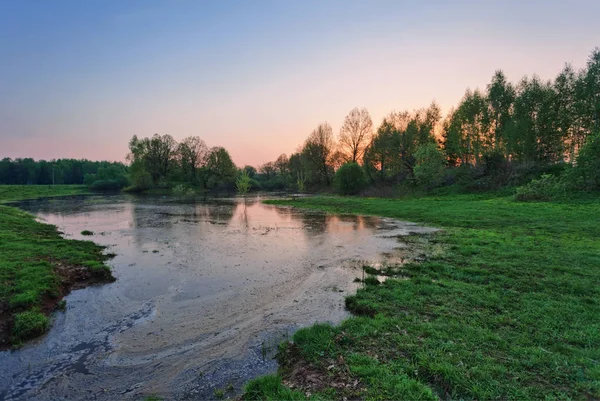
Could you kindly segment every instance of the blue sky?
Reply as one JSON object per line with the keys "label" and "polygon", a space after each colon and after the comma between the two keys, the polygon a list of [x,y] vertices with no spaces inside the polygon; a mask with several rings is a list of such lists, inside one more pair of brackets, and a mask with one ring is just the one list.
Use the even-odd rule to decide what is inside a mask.
{"label": "blue sky", "polygon": [[327,120],[337,133],[346,113],[353,107],[367,107],[377,125],[389,111],[424,107],[435,99],[445,111],[458,102],[467,87],[485,88],[495,69],[503,69],[511,81],[536,73],[546,80],[555,76],[567,61],[581,69],[593,47],[600,45],[600,1],[499,1],[316,1],[142,1],[0,0],[0,156],[45,158],[82,157],[93,159],[124,160],[130,136],[169,133],[179,140],[192,134],[202,137],[209,146],[225,146],[238,164],[259,164],[295,150],[316,125]]}

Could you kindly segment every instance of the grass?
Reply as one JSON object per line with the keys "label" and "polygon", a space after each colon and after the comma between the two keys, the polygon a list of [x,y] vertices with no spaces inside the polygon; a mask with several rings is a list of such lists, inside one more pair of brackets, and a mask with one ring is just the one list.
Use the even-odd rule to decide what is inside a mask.
{"label": "grass", "polygon": [[[327,212],[379,215],[423,223],[443,228],[431,241],[444,244],[445,251],[430,255],[424,262],[409,264],[402,269],[403,280],[390,279],[378,285],[365,284],[356,294],[345,299],[347,307],[357,315],[334,327],[322,324],[300,330],[292,337],[300,360],[325,375],[335,376],[335,371],[346,371],[363,385],[354,394],[367,400],[390,399],[510,399],[581,400],[600,399],[600,198],[590,198],[554,203],[518,203],[511,198],[486,195],[446,195],[402,200],[328,197],[268,201],[268,203],[323,210]],[[303,399],[272,377],[269,388],[261,380],[248,384],[245,398],[254,400],[248,391],[260,387],[260,399]],[[279,374],[286,377],[298,361],[286,361],[284,355]]]}
{"label": "grass", "polygon": [[107,258],[102,252],[103,248],[90,241],[67,240],[61,237],[55,226],[37,222],[34,216],[19,209],[1,204],[5,202],[19,199],[79,194],[84,193],[84,186],[0,186],[0,349],[19,344],[26,340],[46,332],[50,325],[48,317],[55,305],[61,306],[60,299],[69,289],[62,284],[61,275],[67,275],[75,269],[85,269],[90,280],[111,280],[112,276],[108,267],[104,262]]}
{"label": "grass", "polygon": [[89,193],[88,187],[84,185],[4,185],[0,185],[0,202],[15,201],[29,199],[35,199],[49,197],[64,196],[85,194]]}

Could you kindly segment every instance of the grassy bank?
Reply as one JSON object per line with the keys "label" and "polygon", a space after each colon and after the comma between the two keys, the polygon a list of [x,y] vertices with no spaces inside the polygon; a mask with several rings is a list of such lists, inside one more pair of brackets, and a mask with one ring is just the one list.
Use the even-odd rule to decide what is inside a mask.
{"label": "grassy bank", "polygon": [[61,237],[55,226],[35,221],[34,216],[19,209],[1,204],[10,201],[46,197],[82,194],[86,190],[84,186],[0,186],[0,349],[19,344],[28,339],[44,333],[49,327],[48,315],[58,306],[65,306],[59,300],[72,289],[94,282],[113,279],[109,269],[103,262],[108,258],[102,254],[103,248],[90,241],[67,240]]}
{"label": "grassy bank", "polygon": [[[444,245],[444,252],[431,254],[423,263],[404,266],[402,273],[404,280],[389,280],[380,285],[368,285],[346,300],[347,307],[358,315],[335,327],[320,325],[298,331],[289,345],[282,347],[280,376],[263,378],[249,384],[245,397],[249,399],[303,399],[308,391],[313,398],[337,398],[357,396],[367,399],[577,399],[581,400],[600,399],[600,200],[589,199],[560,203],[516,203],[513,199],[484,196],[449,195],[406,200],[318,197],[268,203],[323,210],[329,212],[379,215],[419,222],[444,228],[431,240]],[[281,378],[296,389],[290,390],[281,383]]]}

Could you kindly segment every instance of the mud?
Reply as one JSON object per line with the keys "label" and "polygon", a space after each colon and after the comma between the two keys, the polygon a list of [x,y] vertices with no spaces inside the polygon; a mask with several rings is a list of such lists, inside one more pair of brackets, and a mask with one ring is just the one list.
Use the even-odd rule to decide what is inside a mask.
{"label": "mud", "polygon": [[[30,202],[21,206],[57,227],[68,237],[93,240],[117,255],[110,262],[117,280],[113,283],[76,290],[66,297],[67,311],[55,313],[52,329],[47,335],[17,351],[0,353],[0,400],[21,400],[87,399],[92,400],[140,399],[148,395],[158,395],[170,400],[211,399],[216,390],[224,390],[226,397],[238,394],[246,380],[276,370],[276,362],[272,359],[278,343],[300,327],[323,321],[337,323],[349,315],[344,309],[344,297],[357,289],[355,278],[361,276],[363,264],[393,264],[405,257],[407,247],[397,238],[412,233],[427,233],[435,230],[392,220],[369,217],[335,216],[264,205],[257,199],[227,199],[191,202],[166,197],[148,198],[112,196],[54,201]],[[94,236],[81,236],[83,229],[94,232]]]}

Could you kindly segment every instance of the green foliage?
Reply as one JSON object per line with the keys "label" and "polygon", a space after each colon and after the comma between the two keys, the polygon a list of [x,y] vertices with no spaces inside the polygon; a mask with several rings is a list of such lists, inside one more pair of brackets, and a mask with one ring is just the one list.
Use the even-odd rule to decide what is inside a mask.
{"label": "green foliage", "polygon": [[43,334],[48,330],[49,324],[49,318],[36,309],[18,313],[14,315],[14,324],[12,332],[14,342],[20,342]]}
{"label": "green foliage", "polygon": [[93,182],[90,186],[90,190],[95,191],[117,191],[129,185],[129,182],[125,177],[121,180],[111,180],[113,179],[105,180],[98,180]]}
{"label": "green foliage", "polygon": [[139,192],[147,190],[151,188],[153,183],[152,182],[152,178],[150,174],[144,170],[139,166],[132,166],[132,186],[128,190],[135,192]]}
{"label": "green foliage", "polygon": [[8,201],[31,199],[57,196],[76,195],[89,194],[88,188],[83,185],[0,185],[0,203]]}
{"label": "green foliage", "polygon": [[306,187],[306,177],[303,172],[298,172],[296,181],[297,191],[301,193],[305,191]]}
{"label": "green foliage", "polygon": [[517,201],[548,201],[566,196],[566,186],[558,177],[547,174],[543,174],[540,179],[534,179],[529,183],[521,187],[517,188],[516,197]]}
{"label": "green foliage", "polygon": [[35,161],[33,158],[15,159],[5,158],[0,160],[0,185],[4,184],[15,185],[79,185],[83,184],[87,185],[91,185],[93,181],[100,179],[115,178],[105,176],[107,172],[113,172],[118,171],[120,176],[127,173],[127,167],[121,163],[116,162],[96,161],[91,161],[83,159],[61,159],[48,161],[42,160]]}
{"label": "green foliage", "polygon": [[94,235],[94,232],[89,230],[83,230],[82,232],[81,230],[81,235],[86,236],[90,236]]}
{"label": "green foliage", "polygon": [[251,187],[251,179],[249,175],[248,175],[246,171],[242,171],[240,175],[238,177],[236,181],[236,189],[238,194],[241,195],[246,195],[249,191]]}
{"label": "green foliage", "polygon": [[590,136],[584,145],[578,153],[575,165],[569,173],[568,178],[578,187],[585,190],[600,190],[600,131],[594,135]]}
{"label": "green foliage", "polygon": [[425,262],[401,266],[406,280],[389,279],[379,285],[365,286],[346,300],[347,308],[364,316],[350,318],[337,327],[319,326],[307,329],[294,341],[313,366],[324,368],[319,364],[343,359],[353,375],[365,386],[363,399],[600,399],[600,372],[597,365],[600,355],[600,320],[598,316],[600,293],[600,216],[597,212],[600,200],[592,198],[551,203],[514,202],[512,197],[481,195],[434,196],[401,200],[336,197],[316,197],[268,203],[314,208],[333,213],[370,214],[433,224],[445,230],[430,239]]}
{"label": "green foliage", "polygon": [[357,194],[365,187],[366,183],[365,176],[362,168],[355,162],[351,162],[343,165],[339,168],[335,175],[334,181],[334,185],[336,189],[340,194],[349,195]]}
{"label": "green foliage", "polygon": [[304,394],[296,390],[292,390],[282,384],[282,378],[278,375],[268,375],[250,381],[244,388],[243,400],[254,401],[283,401],[287,400],[291,401],[302,400],[306,400]]}
{"label": "green foliage", "polygon": [[414,176],[417,183],[422,186],[428,189],[434,188],[438,186],[442,183],[446,161],[443,154],[434,143],[428,143],[419,147],[416,152],[415,155],[416,164],[414,168]]}

